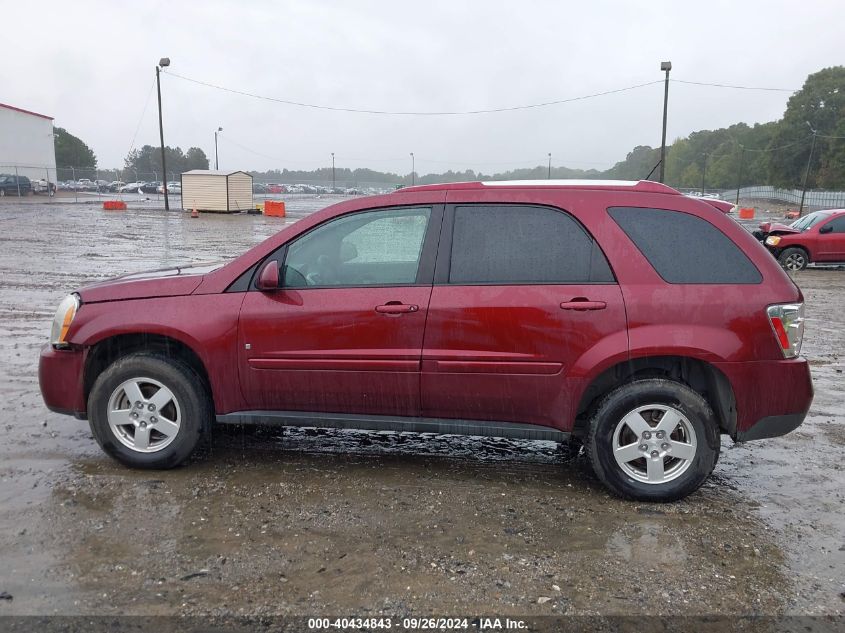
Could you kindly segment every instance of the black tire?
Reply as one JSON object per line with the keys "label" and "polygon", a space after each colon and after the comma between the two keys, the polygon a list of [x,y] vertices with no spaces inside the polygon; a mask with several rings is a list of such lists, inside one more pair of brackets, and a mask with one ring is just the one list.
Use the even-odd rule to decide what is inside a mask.
{"label": "black tire", "polygon": [[[168,469],[180,465],[209,437],[213,412],[210,395],[203,381],[192,368],[179,360],[152,353],[135,353],[119,359],[102,372],[95,382],[88,399],[88,411],[90,428],[99,445],[108,455],[129,467],[145,469]],[[158,381],[172,393],[174,407],[178,402],[180,425],[171,442],[156,452],[140,452],[124,444],[109,423],[109,408],[111,399],[121,385],[127,381],[144,377]]]}
{"label": "black tire", "polygon": [[[711,407],[701,395],[685,385],[671,380],[649,378],[624,384],[611,392],[602,400],[590,422],[586,446],[586,451],[595,474],[614,494],[627,499],[657,502],[668,502],[680,499],[697,490],[712,472],[718,460],[720,449],[720,436],[717,421]],[[679,425],[675,433],[690,433],[695,441],[694,457],[688,460],[675,459],[667,452],[664,457],[655,452],[655,461],[660,460],[659,468],[662,473],[665,464],[670,467],[665,471],[671,475],[672,467],[679,471],[675,478],[659,483],[646,483],[623,469],[614,456],[615,433],[625,417],[639,408],[650,405],[667,408],[684,417],[684,432]],[[649,446],[642,458],[630,462],[629,468],[637,473],[640,468],[649,467],[648,453],[655,447],[656,437],[647,440],[631,435],[638,451],[641,446]],[[626,426],[622,426],[620,433],[634,433]],[[680,445],[670,442],[674,448]]]}
{"label": "black tire", "polygon": [[809,263],[809,257],[807,253],[804,249],[796,247],[790,247],[781,252],[778,258],[779,263],[784,269],[792,271],[802,270],[806,268]]}

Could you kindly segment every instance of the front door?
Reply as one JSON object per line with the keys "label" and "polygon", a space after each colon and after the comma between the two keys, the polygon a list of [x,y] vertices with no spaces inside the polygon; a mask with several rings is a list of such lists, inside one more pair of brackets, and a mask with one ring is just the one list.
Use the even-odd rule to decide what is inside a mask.
{"label": "front door", "polygon": [[423,350],[422,401],[423,416],[529,423],[566,428],[565,414],[579,378],[574,376],[576,362],[602,339],[615,336],[627,346],[626,318],[621,291],[600,248],[575,218],[558,208],[525,205],[466,204],[447,207]]}
{"label": "front door", "polygon": [[414,416],[420,411],[419,376],[424,327],[430,295],[434,253],[442,212],[440,207],[417,206],[357,212],[334,218],[295,239],[276,254],[281,263],[283,290],[271,292],[249,291],[244,301],[239,321],[240,375],[245,398],[252,410],[302,411]]}
{"label": "front door", "polygon": [[[817,255],[816,260],[822,262],[841,262],[845,261],[845,215],[839,215],[828,221],[818,229],[819,233],[817,237]],[[828,231],[823,233],[821,229],[829,229]]]}

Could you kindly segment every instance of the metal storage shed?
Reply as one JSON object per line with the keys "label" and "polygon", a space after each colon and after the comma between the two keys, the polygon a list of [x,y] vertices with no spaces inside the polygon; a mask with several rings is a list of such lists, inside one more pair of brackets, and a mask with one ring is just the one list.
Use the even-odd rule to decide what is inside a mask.
{"label": "metal storage shed", "polygon": [[200,211],[225,212],[238,212],[253,208],[252,176],[244,171],[198,170],[191,170],[181,174],[181,192],[182,208],[186,210],[196,209]]}

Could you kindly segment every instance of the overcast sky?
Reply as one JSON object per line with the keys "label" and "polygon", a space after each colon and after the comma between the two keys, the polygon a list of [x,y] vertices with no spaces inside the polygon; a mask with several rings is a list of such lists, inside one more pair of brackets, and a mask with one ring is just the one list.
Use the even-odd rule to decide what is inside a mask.
{"label": "overcast sky", "polygon": [[[186,2],[65,1],[4,4],[0,101],[48,115],[93,148],[102,167],[120,167],[138,129],[134,145],[159,144],[153,70],[160,56],[170,56],[172,73],[240,90],[288,100],[351,108],[404,111],[478,110],[565,99],[661,79],[660,60],[672,60],[675,79],[769,87],[800,88],[807,74],[845,61],[842,33],[845,5],[841,0],[777,0],[653,2],[612,0],[552,1],[307,1],[209,0]],[[418,173],[470,168],[488,173],[546,163],[549,151],[554,165],[603,169],[622,159],[636,144],[660,145],[663,84],[583,101],[521,111],[467,116],[386,116],[305,109],[222,92],[170,76],[161,77],[166,144],[202,147],[213,161],[213,131],[220,125],[220,168],[313,168],[329,165],[331,151],[339,165],[408,173],[413,151]],[[790,93],[709,88],[675,83],[670,86],[669,139],[738,122],[764,122],[780,118]]]}

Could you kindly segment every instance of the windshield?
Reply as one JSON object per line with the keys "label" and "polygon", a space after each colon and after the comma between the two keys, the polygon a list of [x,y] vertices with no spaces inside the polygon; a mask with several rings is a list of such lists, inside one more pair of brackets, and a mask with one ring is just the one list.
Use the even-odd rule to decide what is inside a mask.
{"label": "windshield", "polygon": [[817,211],[801,218],[790,224],[791,228],[804,232],[816,224],[830,216],[828,212]]}

